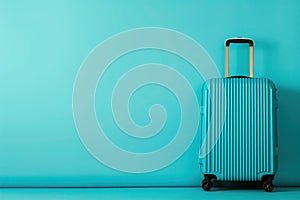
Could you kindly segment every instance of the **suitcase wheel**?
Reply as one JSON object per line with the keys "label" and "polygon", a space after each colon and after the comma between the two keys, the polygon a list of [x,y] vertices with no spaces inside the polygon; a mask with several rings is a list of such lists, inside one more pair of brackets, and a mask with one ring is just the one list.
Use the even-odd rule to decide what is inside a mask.
{"label": "suitcase wheel", "polygon": [[212,175],[206,175],[205,173],[204,178],[202,182],[202,187],[204,191],[208,191],[212,189],[211,188],[213,187],[212,181],[210,180],[215,179],[216,179],[216,176]]}
{"label": "suitcase wheel", "polygon": [[203,179],[202,183],[202,187],[204,191],[208,191],[212,188],[212,184],[211,180],[205,179]]}
{"label": "suitcase wheel", "polygon": [[274,186],[272,182],[272,181],[274,177],[275,176],[267,176],[263,178],[263,187],[266,192],[272,192],[274,188]]}

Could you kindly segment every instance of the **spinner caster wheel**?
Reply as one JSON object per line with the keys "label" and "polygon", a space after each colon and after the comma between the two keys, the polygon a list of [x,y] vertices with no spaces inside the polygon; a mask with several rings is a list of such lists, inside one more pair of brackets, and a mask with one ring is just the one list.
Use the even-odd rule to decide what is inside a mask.
{"label": "spinner caster wheel", "polygon": [[263,183],[263,187],[266,192],[272,192],[274,188],[274,184],[273,186],[272,181],[266,181]]}
{"label": "spinner caster wheel", "polygon": [[274,177],[275,176],[265,176],[263,179],[263,189],[267,192],[272,192],[274,188],[274,186],[272,182]]}
{"label": "spinner caster wheel", "polygon": [[211,180],[205,178],[202,182],[202,187],[204,191],[209,191],[212,187],[213,186]]}

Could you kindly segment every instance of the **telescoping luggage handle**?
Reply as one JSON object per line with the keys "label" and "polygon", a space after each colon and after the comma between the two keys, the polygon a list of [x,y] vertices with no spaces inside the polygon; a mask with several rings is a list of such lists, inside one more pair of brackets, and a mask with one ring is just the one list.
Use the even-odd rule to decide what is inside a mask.
{"label": "telescoping luggage handle", "polygon": [[229,49],[230,43],[248,43],[250,48],[250,73],[249,77],[252,78],[253,78],[253,53],[254,41],[252,39],[246,38],[230,38],[232,39],[227,39],[225,43],[226,49],[226,76],[224,77],[228,78],[229,76]]}

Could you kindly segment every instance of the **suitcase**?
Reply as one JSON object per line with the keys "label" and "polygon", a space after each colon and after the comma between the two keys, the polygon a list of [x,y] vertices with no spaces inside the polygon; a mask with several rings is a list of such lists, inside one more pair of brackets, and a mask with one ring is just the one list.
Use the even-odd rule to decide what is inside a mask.
{"label": "suitcase", "polygon": [[[261,181],[265,191],[272,191],[274,187],[272,181],[277,170],[277,107],[278,107],[275,84],[271,80],[264,78],[253,78],[253,52],[254,44],[253,40],[245,38],[235,38],[226,40],[225,44],[226,48],[226,78],[217,78],[206,81],[202,89],[202,102],[201,113],[202,117],[201,136],[201,146],[199,155],[200,159],[200,167],[204,177],[202,183],[202,187],[206,192],[212,188],[212,180],[236,182],[256,181]],[[248,43],[250,48],[250,76],[229,76],[229,47],[231,43]]]}

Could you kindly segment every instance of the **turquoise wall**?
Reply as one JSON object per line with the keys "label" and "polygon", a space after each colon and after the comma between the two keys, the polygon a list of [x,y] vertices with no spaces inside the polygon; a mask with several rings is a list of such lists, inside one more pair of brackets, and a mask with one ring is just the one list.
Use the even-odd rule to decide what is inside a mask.
{"label": "turquoise wall", "polygon": [[[133,0],[127,1],[116,0],[106,1],[17,1],[0,1],[0,87],[1,91],[0,106],[0,186],[61,186],[164,185],[199,185],[202,178],[198,165],[199,133],[184,155],[171,165],[158,171],[144,174],[130,174],[113,170],[101,164],[88,153],[78,137],[72,114],[72,95],[74,82],[81,64],[95,46],[109,37],[129,29],[144,27],[163,27],[181,32],[191,37],[205,48],[216,64],[222,74],[224,74],[224,40],[229,37],[241,36],[253,38],[255,42],[255,77],[267,77],[274,81],[278,89],[279,106],[278,117],[279,143],[279,170],[274,184],[281,185],[300,185],[300,125],[299,121],[300,117],[300,61],[299,57],[300,41],[300,2],[296,0],[251,1],[227,0],[176,1],[172,0],[158,1]],[[157,102],[166,105],[170,119],[165,132],[170,134],[157,141],[143,145],[128,141],[124,143],[127,139],[116,135],[110,121],[106,121],[106,133],[121,147],[133,151],[150,151],[161,146],[162,140],[166,144],[178,127],[180,111],[176,99],[167,91],[159,87],[149,86],[135,95],[135,99],[131,103],[132,117],[140,124],[147,124],[146,107]],[[107,74],[107,89],[111,87],[110,82],[122,66],[132,66],[149,62],[157,62],[172,66],[190,80],[195,91],[199,91],[204,81],[201,77],[195,74],[189,63],[163,52],[145,51],[134,54],[115,63],[112,67],[112,75]],[[248,72],[247,47],[233,48],[230,70],[231,74]],[[105,104],[95,105],[100,119],[109,114],[109,110],[101,110]],[[148,100],[145,106],[138,103],[149,93],[155,95],[155,101]],[[100,89],[95,95],[101,101]],[[135,103],[141,110],[135,109]]]}

